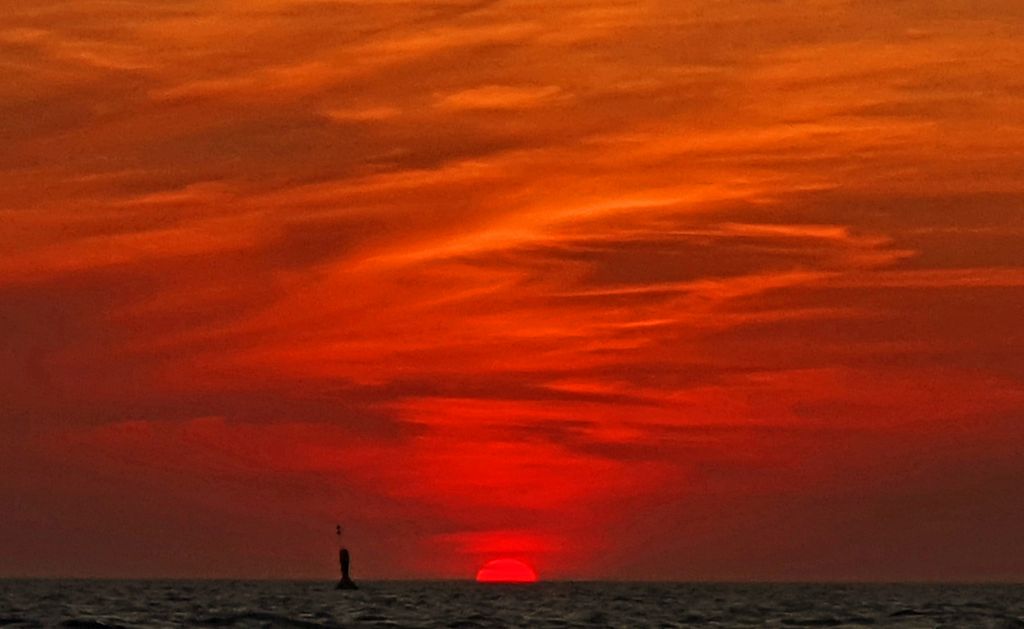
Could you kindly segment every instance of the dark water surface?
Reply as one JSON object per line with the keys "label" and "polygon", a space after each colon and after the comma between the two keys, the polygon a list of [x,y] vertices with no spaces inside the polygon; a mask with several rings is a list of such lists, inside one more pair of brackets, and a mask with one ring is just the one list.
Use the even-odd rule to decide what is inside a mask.
{"label": "dark water surface", "polygon": [[591,627],[816,627],[979,628],[1024,629],[1024,585],[871,585],[576,583],[544,583],[532,585],[483,585],[467,582],[366,582],[358,592],[337,592],[329,582],[205,581],[106,581],[0,580],[0,626],[9,627],[249,627],[523,627],[552,628]]}

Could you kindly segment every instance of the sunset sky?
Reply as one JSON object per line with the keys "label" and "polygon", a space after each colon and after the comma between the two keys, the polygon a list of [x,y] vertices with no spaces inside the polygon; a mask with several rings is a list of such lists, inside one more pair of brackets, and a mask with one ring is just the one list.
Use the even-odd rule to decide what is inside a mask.
{"label": "sunset sky", "polygon": [[471,578],[489,559],[519,558],[547,579],[1024,580],[1024,2],[1009,0],[0,0],[0,576],[337,578],[335,523],[342,524],[356,578]]}

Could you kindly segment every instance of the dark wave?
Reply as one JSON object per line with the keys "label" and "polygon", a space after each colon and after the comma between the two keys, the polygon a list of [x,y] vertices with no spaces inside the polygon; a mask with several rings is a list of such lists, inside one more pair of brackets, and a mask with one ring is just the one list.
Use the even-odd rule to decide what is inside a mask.
{"label": "dark wave", "polygon": [[252,611],[222,616],[213,616],[194,620],[195,624],[201,626],[231,626],[247,622],[254,622],[269,623],[269,627],[288,627],[304,629],[340,629],[340,625],[310,621],[267,612]]}
{"label": "dark wave", "polygon": [[129,629],[121,624],[108,623],[96,620],[88,619],[70,619],[61,622],[60,626],[67,629]]}

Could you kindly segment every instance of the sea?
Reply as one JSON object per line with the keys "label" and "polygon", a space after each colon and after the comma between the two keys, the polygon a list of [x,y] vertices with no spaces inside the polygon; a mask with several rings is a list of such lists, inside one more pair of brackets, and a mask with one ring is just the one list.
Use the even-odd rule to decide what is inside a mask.
{"label": "sea", "polygon": [[0,581],[0,626],[97,629],[127,627],[350,628],[442,627],[468,629],[494,627],[565,628],[584,627],[851,627],[1024,629],[1024,585],[721,584],[574,582],[547,582],[517,585],[480,584],[471,582],[363,582],[358,591],[336,591],[332,582],[5,580]]}

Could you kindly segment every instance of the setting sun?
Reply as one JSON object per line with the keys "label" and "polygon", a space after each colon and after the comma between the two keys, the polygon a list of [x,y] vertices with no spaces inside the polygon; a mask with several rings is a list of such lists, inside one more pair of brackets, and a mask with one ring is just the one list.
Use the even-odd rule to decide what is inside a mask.
{"label": "setting sun", "polygon": [[538,577],[534,569],[527,564],[519,560],[503,558],[489,561],[477,572],[476,581],[482,583],[533,583],[538,581]]}

